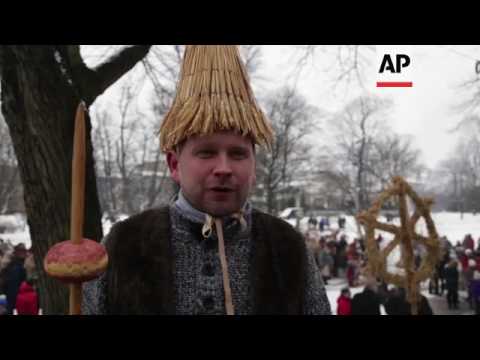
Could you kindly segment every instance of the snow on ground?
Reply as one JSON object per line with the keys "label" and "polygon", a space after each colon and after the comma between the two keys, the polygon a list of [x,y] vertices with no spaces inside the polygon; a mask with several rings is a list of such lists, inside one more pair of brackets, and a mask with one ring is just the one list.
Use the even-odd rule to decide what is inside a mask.
{"label": "snow on ground", "polygon": [[[31,240],[29,231],[29,227],[26,221],[25,215],[21,214],[14,214],[10,215],[0,215],[0,239],[2,239],[6,242],[10,242],[12,245],[16,245],[20,243],[24,243],[27,248],[31,247]],[[102,222],[104,234],[108,234],[113,224],[113,222],[105,217],[102,218]],[[117,217],[116,221],[120,221],[125,219],[129,216],[122,214]]]}
{"label": "snow on ground", "polygon": [[124,214],[120,214],[122,215],[117,216],[117,218],[113,221],[105,216],[102,219],[103,230],[103,234],[105,235],[109,233],[111,228],[114,224],[116,222],[126,220],[124,219],[128,218],[128,215]]}
{"label": "snow on ground", "polygon": [[30,235],[29,232],[29,228],[27,224],[25,215],[18,213],[10,215],[0,215],[0,239],[2,239],[6,242],[10,242],[13,246],[14,245],[21,243],[25,244],[28,249],[31,245]]}
{"label": "snow on ground", "polygon": [[466,234],[470,232],[475,240],[475,245],[477,246],[480,235],[480,214],[472,215],[474,214],[463,214],[463,218],[460,213],[442,212],[434,213],[433,217],[437,230],[440,236],[445,235],[448,237],[449,242],[453,245],[458,241],[462,241]]}
{"label": "snow on ground", "polygon": [[4,233],[0,234],[0,239],[2,239],[6,242],[10,242],[14,246],[21,243],[26,244],[24,245],[28,248],[27,249],[31,247],[31,242],[30,235],[28,231],[22,231],[24,232],[8,233]]}
{"label": "snow on ground", "polygon": [[[466,214],[462,217],[460,213],[446,212],[440,212],[432,214],[439,236],[446,235],[453,246],[458,241],[463,240],[464,236],[469,233],[474,237],[477,246],[480,235],[480,215]],[[0,238],[6,241],[8,240],[15,245],[23,241],[27,247],[31,247],[31,243],[28,226],[24,214],[15,214],[11,215],[0,215]],[[353,216],[346,216],[346,227],[338,235],[345,234],[349,243],[356,237],[356,225]],[[338,229],[337,218],[331,216],[330,220],[331,228],[323,233],[327,235],[333,231]],[[426,234],[426,229],[425,224],[422,219],[417,226],[417,232]],[[108,233],[111,227],[112,223],[106,219],[103,219],[104,234]],[[300,219],[300,229],[304,231],[307,227],[308,221],[308,217]],[[386,239],[385,244],[393,237],[388,233],[382,233],[382,236]],[[395,218],[391,224],[399,225],[399,219]],[[396,252],[392,252],[392,259],[399,256]],[[128,216],[122,215],[118,220],[122,220]],[[387,222],[381,216],[380,221]]]}

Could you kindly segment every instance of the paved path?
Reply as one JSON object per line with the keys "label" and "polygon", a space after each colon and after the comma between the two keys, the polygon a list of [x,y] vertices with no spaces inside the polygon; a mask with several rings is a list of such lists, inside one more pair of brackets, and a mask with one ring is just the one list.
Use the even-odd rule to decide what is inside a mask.
{"label": "paved path", "polygon": [[465,292],[460,292],[459,297],[459,310],[452,310],[448,309],[446,297],[446,293],[442,296],[428,294],[428,292],[424,292],[424,294],[427,298],[430,304],[435,315],[474,315],[474,311],[470,308],[468,304],[465,300],[466,294]]}

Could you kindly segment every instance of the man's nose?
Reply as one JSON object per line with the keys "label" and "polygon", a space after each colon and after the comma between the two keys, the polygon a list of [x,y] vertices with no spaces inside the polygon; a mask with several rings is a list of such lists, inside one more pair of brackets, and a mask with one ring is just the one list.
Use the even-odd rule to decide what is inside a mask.
{"label": "man's nose", "polygon": [[232,171],[229,158],[226,154],[222,154],[217,158],[218,160],[215,165],[214,171],[214,175],[219,176],[228,176],[232,174]]}

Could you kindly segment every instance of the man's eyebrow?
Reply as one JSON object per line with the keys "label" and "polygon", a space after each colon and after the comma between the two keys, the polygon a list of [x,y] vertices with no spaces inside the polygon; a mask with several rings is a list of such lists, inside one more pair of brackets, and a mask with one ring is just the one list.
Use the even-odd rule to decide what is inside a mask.
{"label": "man's eyebrow", "polygon": [[231,147],[229,147],[230,152],[231,151],[244,151],[248,152],[249,148],[249,146],[239,145],[235,145]]}

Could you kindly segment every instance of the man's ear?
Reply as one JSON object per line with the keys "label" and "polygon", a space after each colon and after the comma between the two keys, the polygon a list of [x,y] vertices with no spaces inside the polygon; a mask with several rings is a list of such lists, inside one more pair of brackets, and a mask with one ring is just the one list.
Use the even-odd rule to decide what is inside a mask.
{"label": "man's ear", "polygon": [[167,160],[167,162],[171,175],[172,179],[178,184],[180,184],[179,171],[179,163],[178,159],[179,155],[177,152],[173,151],[169,151],[166,156]]}

